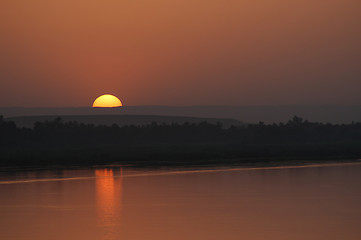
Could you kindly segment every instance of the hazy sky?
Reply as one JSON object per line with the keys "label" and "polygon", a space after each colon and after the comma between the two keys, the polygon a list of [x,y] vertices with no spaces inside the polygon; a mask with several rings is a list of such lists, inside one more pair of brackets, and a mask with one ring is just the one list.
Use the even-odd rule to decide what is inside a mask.
{"label": "hazy sky", "polygon": [[361,104],[361,0],[30,0],[0,0],[0,106],[55,106],[90,106],[95,98],[104,93],[116,94],[126,105],[212,105],[301,104]]}

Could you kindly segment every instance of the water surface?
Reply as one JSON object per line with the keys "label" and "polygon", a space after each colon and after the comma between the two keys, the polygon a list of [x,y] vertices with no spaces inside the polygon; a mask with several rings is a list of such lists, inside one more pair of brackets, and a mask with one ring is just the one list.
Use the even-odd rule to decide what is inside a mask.
{"label": "water surface", "polygon": [[113,168],[104,168],[81,170],[36,171],[17,173],[3,173],[0,177],[0,239],[14,240],[101,239],[107,240],[118,239],[183,239],[243,239],[254,240],[273,239],[277,240],[318,239],[337,240],[342,239],[355,240],[361,237],[361,164],[354,164],[253,169],[214,169],[187,171],[173,170],[156,171]]}

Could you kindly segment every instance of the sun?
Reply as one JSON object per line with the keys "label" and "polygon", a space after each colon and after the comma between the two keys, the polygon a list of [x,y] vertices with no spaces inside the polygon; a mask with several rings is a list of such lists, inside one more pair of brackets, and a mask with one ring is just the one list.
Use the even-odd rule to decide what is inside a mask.
{"label": "sun", "polygon": [[107,108],[120,107],[122,106],[122,102],[115,96],[108,94],[104,94],[95,99],[95,100],[93,103],[93,107],[102,107]]}

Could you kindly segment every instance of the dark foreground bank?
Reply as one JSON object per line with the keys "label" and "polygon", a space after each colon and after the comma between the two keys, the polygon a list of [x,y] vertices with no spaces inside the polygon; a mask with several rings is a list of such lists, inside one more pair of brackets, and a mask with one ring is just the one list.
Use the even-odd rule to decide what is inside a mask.
{"label": "dark foreground bank", "polygon": [[19,128],[12,122],[7,122],[0,119],[0,165],[1,169],[8,168],[86,166],[114,164],[137,166],[184,166],[207,165],[286,165],[304,162],[344,161],[361,158],[361,123],[356,123],[337,125],[314,123],[309,122],[297,117],[285,123],[267,125],[263,123],[226,128],[219,124],[200,123],[194,124],[152,124],[144,126],[96,126],[89,124],[82,124],[75,122],[64,122],[59,118],[49,121],[35,123],[34,128]]}

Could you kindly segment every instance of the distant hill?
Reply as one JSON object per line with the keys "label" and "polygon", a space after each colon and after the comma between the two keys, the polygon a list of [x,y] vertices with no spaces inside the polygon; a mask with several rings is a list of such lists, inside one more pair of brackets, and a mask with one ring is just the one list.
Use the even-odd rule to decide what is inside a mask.
{"label": "distant hill", "polygon": [[184,117],[207,118],[216,118],[235,119],[244,122],[255,123],[262,121],[266,123],[281,122],[286,122],[295,115],[299,116],[310,121],[337,123],[342,123],[361,122],[361,106],[318,105],[286,105],[282,106],[127,106],[119,108],[108,109],[84,107],[70,108],[0,108],[0,114],[6,117],[50,115],[57,116],[59,115],[64,116],[69,115],[73,116],[78,115],[144,115],[173,116]]}
{"label": "distant hill", "polygon": [[187,122],[192,123],[208,122],[213,124],[220,123],[225,127],[229,127],[233,125],[238,126],[242,124],[240,121],[232,119],[205,118],[185,117],[160,116],[148,115],[62,115],[51,115],[47,116],[29,116],[15,117],[5,118],[5,120],[9,120],[15,122],[17,126],[21,127],[25,127],[32,128],[35,122],[51,121],[59,117],[66,122],[71,121],[75,121],[81,123],[99,125],[105,125],[109,126],[113,124],[116,124],[120,126],[129,125],[134,125],[138,126],[150,124],[155,121],[158,124],[168,124],[175,123],[182,124]]}

